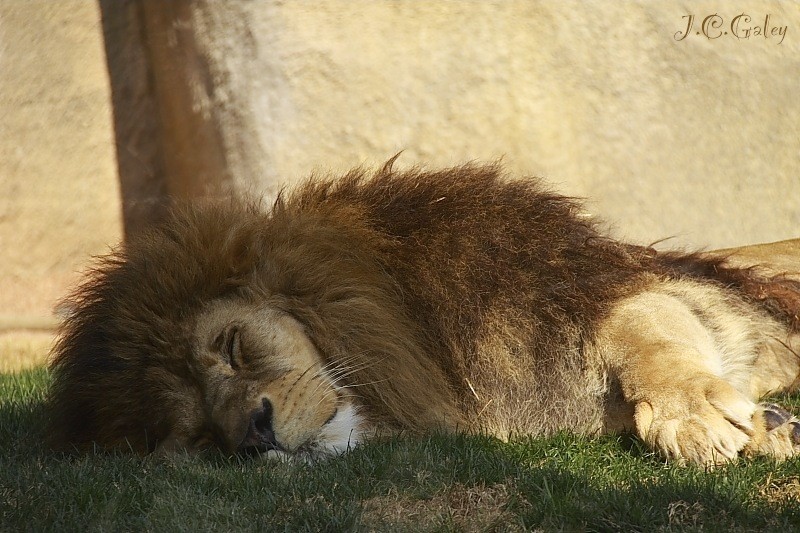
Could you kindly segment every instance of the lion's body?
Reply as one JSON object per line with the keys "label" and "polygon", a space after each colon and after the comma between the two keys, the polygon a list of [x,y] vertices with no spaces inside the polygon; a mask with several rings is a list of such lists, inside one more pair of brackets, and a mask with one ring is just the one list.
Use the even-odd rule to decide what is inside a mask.
{"label": "lion's body", "polygon": [[536,181],[505,181],[496,166],[459,168],[433,173],[380,171],[370,178],[357,171],[337,180],[313,179],[267,212],[243,202],[185,210],[106,261],[77,293],[75,314],[67,321],[56,355],[52,400],[56,434],[64,441],[84,445],[95,440],[106,446],[130,445],[143,451],[213,442],[230,451],[254,446],[291,453],[339,451],[372,434],[396,431],[487,431],[498,435],[544,434],[563,429],[588,433],[631,429],[667,456],[705,462],[732,457],[745,448],[781,456],[792,454],[792,420],[765,429],[755,402],[763,393],[787,388],[799,374],[796,327],[800,303],[800,287],[785,279],[761,279],[755,272],[728,267],[718,258],[655,252],[602,237],[574,201],[546,192]]}

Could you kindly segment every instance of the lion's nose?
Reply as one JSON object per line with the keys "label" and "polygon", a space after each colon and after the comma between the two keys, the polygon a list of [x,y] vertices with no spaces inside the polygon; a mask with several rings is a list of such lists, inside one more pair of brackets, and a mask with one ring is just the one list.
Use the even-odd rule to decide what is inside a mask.
{"label": "lion's nose", "polygon": [[262,408],[254,411],[251,415],[247,432],[244,438],[238,447],[237,453],[249,454],[265,452],[269,450],[282,450],[275,436],[272,426],[272,422],[273,412],[272,405],[267,398],[262,398]]}

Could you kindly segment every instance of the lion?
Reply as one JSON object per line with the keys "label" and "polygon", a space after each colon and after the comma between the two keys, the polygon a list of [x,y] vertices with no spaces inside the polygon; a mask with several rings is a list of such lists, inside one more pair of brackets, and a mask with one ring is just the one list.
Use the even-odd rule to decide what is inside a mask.
{"label": "lion", "polygon": [[754,454],[784,459],[800,452],[800,422],[782,407],[758,401],[766,395],[795,389],[800,373],[800,282],[733,265],[719,255],[656,250],[607,238],[577,200],[553,193],[537,178],[511,179],[498,164],[472,164],[441,170],[395,170],[390,162],[375,171],[356,169],[341,177],[313,176],[266,208],[257,200],[236,197],[203,205],[178,207],[164,220],[99,260],[73,294],[51,362],[52,382],[48,397],[49,432],[56,447],[73,450],[124,449],[143,454],[220,449],[223,453],[312,460],[339,455],[362,442],[400,432],[410,435],[438,432],[486,433],[500,437],[548,435],[563,430],[590,435],[629,431],[668,460],[710,466]]}

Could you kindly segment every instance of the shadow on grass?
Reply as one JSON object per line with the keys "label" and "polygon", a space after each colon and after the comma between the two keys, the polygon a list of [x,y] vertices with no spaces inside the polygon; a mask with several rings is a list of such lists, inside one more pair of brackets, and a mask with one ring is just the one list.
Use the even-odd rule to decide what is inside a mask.
{"label": "shadow on grass", "polygon": [[[800,462],[795,461],[777,465],[769,461],[755,461],[726,466],[710,472],[697,468],[667,465],[646,451],[633,438],[609,437],[590,439],[567,435],[558,435],[548,439],[523,439],[508,443],[480,437],[436,437],[421,443],[412,440],[399,443],[397,449],[378,458],[378,479],[383,480],[382,491],[416,494],[419,499],[434,500],[469,487],[488,488],[502,486],[509,512],[501,513],[502,520],[518,524],[525,528],[607,531],[628,531],[694,527],[709,530],[769,529],[782,530],[796,529],[800,522],[796,498],[769,500],[764,493],[771,480],[795,480]],[[460,529],[481,512],[479,502],[454,529]],[[414,464],[393,469],[391,464]]]}
{"label": "shadow on grass", "polygon": [[49,452],[43,443],[43,401],[47,378],[44,372],[0,379],[0,530],[127,529],[164,530],[411,530],[489,530],[507,527],[605,531],[701,528],[705,530],[790,530],[800,528],[800,460],[776,465],[768,461],[745,461],[709,472],[697,468],[666,465],[647,451],[633,438],[610,436],[592,439],[564,434],[544,439],[516,439],[508,443],[481,436],[431,436],[423,438],[394,438],[355,449],[343,457],[311,465],[232,458],[216,454],[162,458],[144,458],[122,453],[67,455]]}

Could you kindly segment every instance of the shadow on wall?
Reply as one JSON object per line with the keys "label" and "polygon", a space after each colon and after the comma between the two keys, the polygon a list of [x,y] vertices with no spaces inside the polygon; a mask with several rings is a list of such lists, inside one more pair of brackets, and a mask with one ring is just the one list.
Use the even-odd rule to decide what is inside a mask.
{"label": "shadow on wall", "polygon": [[198,91],[214,91],[204,60],[198,52],[193,27],[180,22],[192,19],[188,1],[154,2],[131,0],[100,0],[106,55],[110,79],[125,232],[127,236],[163,216],[171,198],[190,198],[218,194],[226,190],[229,177],[214,114],[197,107]]}

